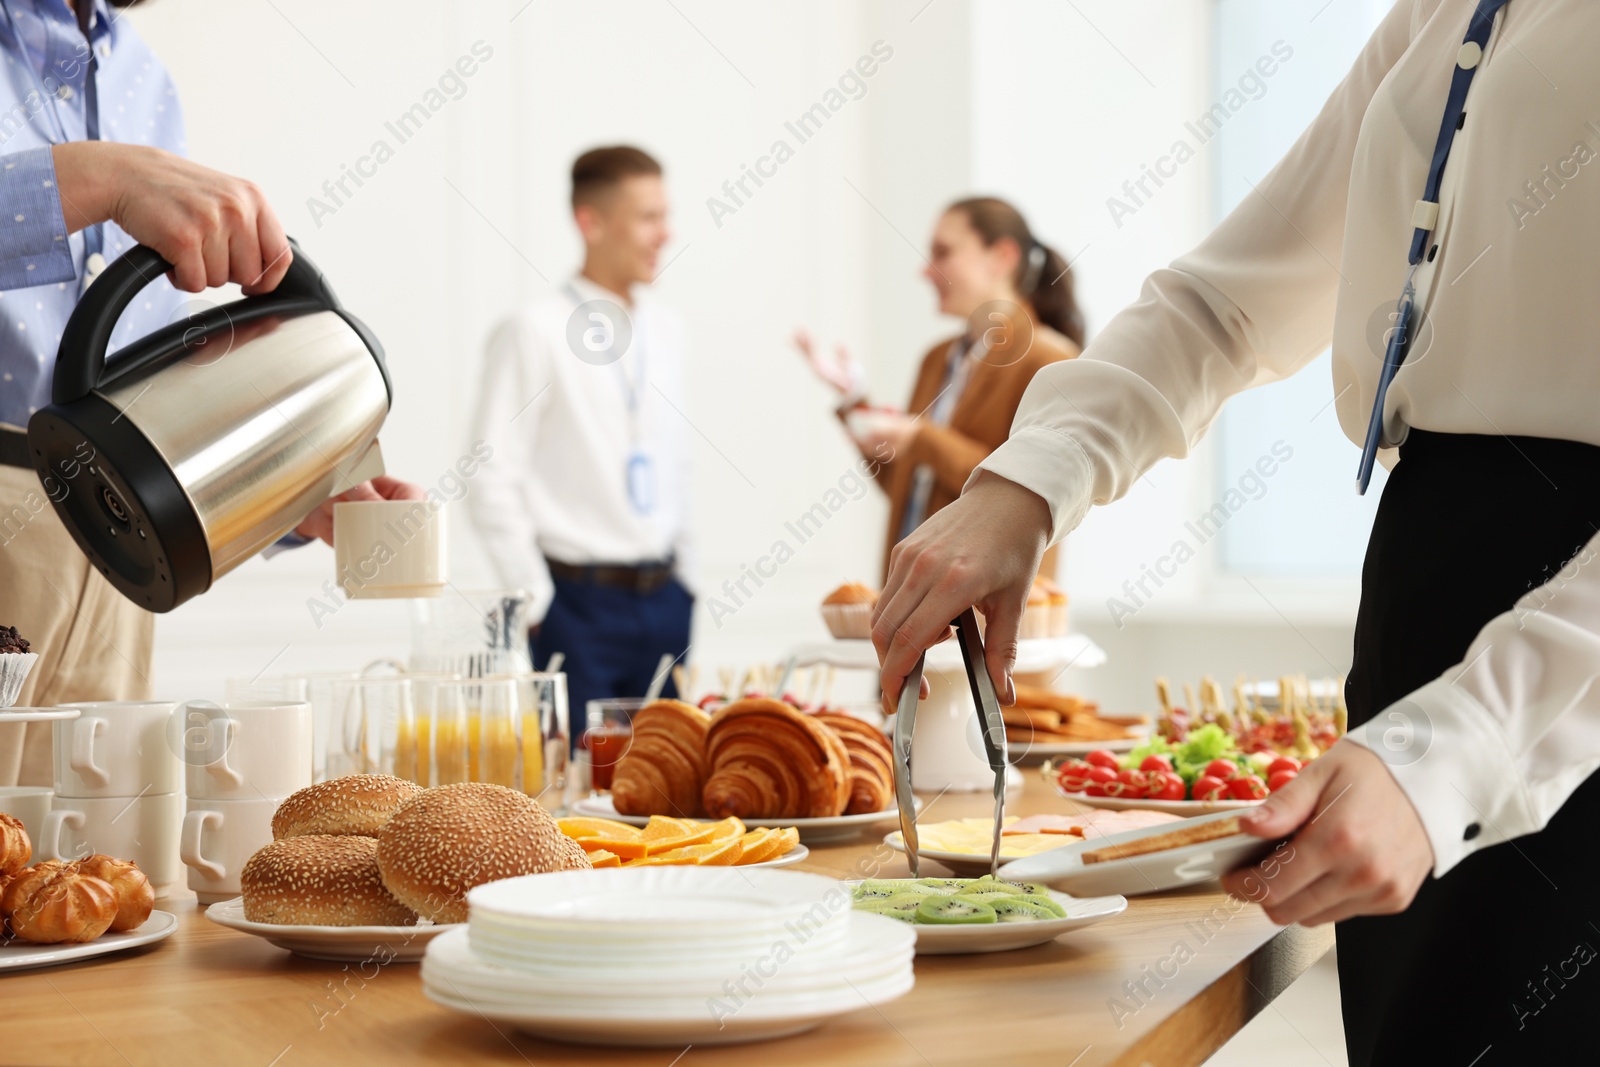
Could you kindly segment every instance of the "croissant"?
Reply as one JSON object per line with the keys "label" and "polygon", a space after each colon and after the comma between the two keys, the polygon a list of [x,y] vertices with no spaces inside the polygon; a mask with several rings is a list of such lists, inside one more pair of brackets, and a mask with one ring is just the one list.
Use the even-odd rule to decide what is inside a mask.
{"label": "croissant", "polygon": [[154,890],[146,876],[135,863],[96,853],[79,862],[77,866],[81,873],[101,879],[111,886],[117,901],[117,912],[109,929],[116,932],[133,930],[143,925],[152,913],[155,897]]}
{"label": "croissant", "polygon": [[661,700],[643,707],[633,716],[631,745],[613,770],[612,796],[617,812],[627,815],[666,815],[692,818],[701,814],[701,795],[706,777],[706,736],[711,716],[692,705],[674,700]]}
{"label": "croissant", "polygon": [[11,814],[0,812],[0,879],[10,876],[26,866],[32,854],[31,842],[22,822]]}
{"label": "croissant", "polygon": [[821,722],[780,701],[752,697],[727,704],[713,716],[707,736],[707,758],[710,770],[702,795],[704,811],[712,818],[811,818],[836,816],[843,812],[850,797],[848,772],[850,756],[838,734]]}
{"label": "croissant", "polygon": [[852,815],[880,812],[889,807],[894,797],[893,755],[889,742],[876,727],[845,713],[823,711],[813,717],[839,734],[851,758],[848,774],[850,795],[844,814]]}
{"label": "croissant", "polygon": [[102,879],[79,872],[75,864],[52,861],[19,872],[7,885],[0,907],[4,912],[11,935],[23,941],[42,944],[92,941],[108,930],[118,913],[117,897],[111,886]]}

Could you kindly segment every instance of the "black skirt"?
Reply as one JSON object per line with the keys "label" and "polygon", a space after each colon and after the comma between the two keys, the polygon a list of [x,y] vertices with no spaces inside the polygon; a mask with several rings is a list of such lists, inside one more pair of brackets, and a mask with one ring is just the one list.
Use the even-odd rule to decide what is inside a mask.
{"label": "black skirt", "polygon": [[[1429,878],[1408,910],[1400,915],[1354,919],[1337,925],[1339,975],[1350,1063],[1354,1066],[1403,1064],[1502,1065],[1600,1062],[1600,853],[1600,780],[1592,777],[1572,796],[1544,831],[1475,852],[1441,878]],[[1352,671],[1346,687],[1351,726],[1359,725],[1460,662],[1483,624],[1559,572],[1600,529],[1600,448],[1574,442],[1518,437],[1438,434],[1412,431],[1383,493],[1366,557]]]}

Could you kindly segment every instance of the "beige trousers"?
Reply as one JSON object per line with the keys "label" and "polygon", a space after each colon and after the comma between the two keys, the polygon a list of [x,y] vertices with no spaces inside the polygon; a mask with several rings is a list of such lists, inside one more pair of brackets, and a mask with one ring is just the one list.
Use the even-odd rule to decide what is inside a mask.
{"label": "beige trousers", "polygon": [[[16,626],[39,656],[21,692],[19,706],[47,706],[88,700],[141,700],[150,698],[154,616],[126,599],[93,569],[61,522],[33,470],[0,466],[0,625]],[[53,776],[50,723],[0,724],[0,785],[51,785]]]}

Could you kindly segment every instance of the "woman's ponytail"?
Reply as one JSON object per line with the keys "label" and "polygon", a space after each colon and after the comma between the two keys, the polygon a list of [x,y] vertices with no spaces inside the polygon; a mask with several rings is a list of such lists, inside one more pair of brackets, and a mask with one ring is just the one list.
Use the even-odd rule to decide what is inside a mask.
{"label": "woman's ponytail", "polygon": [[1040,322],[1065,336],[1081,349],[1085,342],[1083,317],[1075,301],[1073,278],[1066,260],[1057,252],[1035,239],[1021,213],[1006,201],[992,197],[980,197],[957,201],[948,210],[962,212],[987,247],[1004,238],[1016,243],[1021,255],[1014,283],[1019,295],[1026,299]]}

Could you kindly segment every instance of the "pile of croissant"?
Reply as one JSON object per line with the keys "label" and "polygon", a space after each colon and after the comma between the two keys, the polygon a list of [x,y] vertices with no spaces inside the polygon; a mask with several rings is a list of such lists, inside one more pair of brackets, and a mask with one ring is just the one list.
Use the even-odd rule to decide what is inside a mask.
{"label": "pile of croissant", "polygon": [[33,845],[19,819],[0,812],[0,917],[6,937],[37,944],[90,942],[108,931],[121,932],[138,928],[151,917],[155,892],[143,872],[132,862],[97,854],[78,861],[47,860],[28,867]]}
{"label": "pile of croissant", "polygon": [[634,715],[632,745],[614,768],[612,799],[619,814],[752,819],[815,818],[883,811],[891,804],[894,790],[890,745],[875,727],[839,711],[809,714],[781,701],[748,697],[726,705],[711,715],[682,701],[664,700],[647,705]]}

